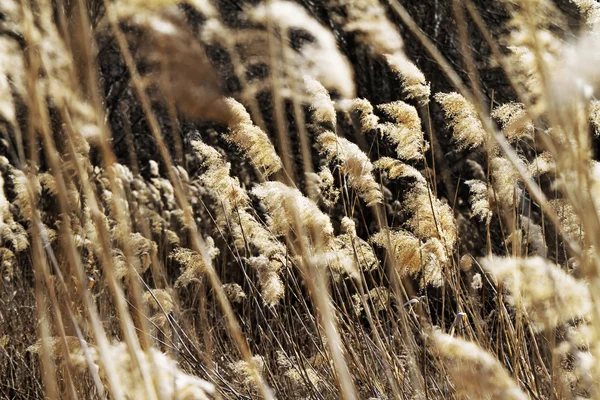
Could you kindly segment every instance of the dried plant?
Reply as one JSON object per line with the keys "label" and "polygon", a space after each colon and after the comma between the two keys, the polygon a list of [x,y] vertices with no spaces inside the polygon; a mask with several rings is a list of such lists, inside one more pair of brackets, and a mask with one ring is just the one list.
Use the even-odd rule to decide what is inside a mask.
{"label": "dried plant", "polygon": [[531,257],[526,259],[506,258],[487,258],[482,261],[482,266],[500,282],[502,282],[511,295],[510,301],[512,305],[525,311],[532,322],[537,329],[553,328],[574,318],[587,316],[592,310],[591,297],[586,283],[578,280],[567,274],[557,266],[539,257]]}
{"label": "dried plant", "polygon": [[358,41],[367,46],[375,55],[383,57],[388,63],[390,67],[398,76],[402,82],[408,98],[415,98],[422,104],[427,104],[430,92],[430,88],[422,72],[411,62],[407,58],[403,51],[404,43],[398,31],[386,16],[385,9],[375,0],[359,0],[345,3],[341,2],[345,12],[343,29],[356,35]]}
{"label": "dried plant", "polygon": [[456,242],[457,238],[456,224],[453,212],[449,205],[432,195],[430,189],[422,185],[416,185],[405,202],[405,206],[408,211],[412,213],[412,217],[409,219],[408,224],[417,237],[425,240],[431,237],[437,238],[444,242],[446,246],[453,247]]}
{"label": "dried plant", "polygon": [[[113,363],[111,367],[115,368],[126,389],[125,394],[127,398],[139,398],[139,396],[154,395],[161,398],[177,397],[183,399],[209,399],[214,392],[214,386],[208,382],[194,376],[186,374],[179,369],[176,362],[163,353],[155,349],[151,349],[148,353],[141,354],[134,358],[129,353],[125,344],[119,343],[110,348]],[[149,394],[139,373],[140,370],[148,370],[152,377],[156,393]],[[135,358],[143,364],[137,367]],[[104,369],[100,368],[101,375]]]}
{"label": "dried plant", "polygon": [[401,101],[379,105],[378,108],[394,121],[393,123],[384,123],[379,126],[382,133],[391,143],[395,145],[398,158],[405,160],[421,159],[423,156],[423,152],[427,150],[428,144],[424,141],[421,129],[421,121],[415,108]]}
{"label": "dried plant", "polygon": [[406,92],[406,98],[418,100],[421,105],[426,105],[428,104],[431,91],[430,85],[426,80],[425,76],[418,67],[409,60],[404,55],[394,54],[386,54],[385,58],[392,71],[397,74],[403,85]]}
{"label": "dried plant", "polygon": [[255,187],[251,192],[260,199],[267,210],[268,216],[268,223],[271,230],[275,235],[284,236],[292,232],[294,227],[296,217],[303,224],[311,244],[317,249],[327,249],[331,247],[333,236],[333,228],[329,216],[320,211],[317,205],[309,199],[303,196],[299,190],[287,186],[278,182],[267,182]]}
{"label": "dried plant", "polygon": [[460,149],[467,149],[477,147],[481,145],[486,141],[487,135],[477,114],[474,106],[458,93],[439,93],[434,96],[436,100],[441,104],[446,116],[449,120],[449,126],[453,131],[453,138]]}
{"label": "dried plant", "polygon": [[381,157],[373,164],[374,168],[386,171],[390,179],[407,178],[412,178],[416,180],[419,184],[426,185],[427,183],[425,179],[421,173],[415,168],[398,160],[393,159],[389,157]]}
{"label": "dried plant", "polygon": [[366,154],[355,144],[343,138],[336,136],[333,132],[327,131],[319,135],[318,142],[322,153],[326,156],[329,161],[338,160],[343,164],[344,172],[348,179],[348,183],[369,206],[376,204],[381,203],[383,197],[378,185],[372,174],[373,166]]}
{"label": "dried plant", "polygon": [[491,210],[491,206],[493,198],[490,188],[486,183],[480,180],[475,179],[466,181],[465,182],[469,187],[471,194],[471,207],[473,215],[477,217],[482,221],[491,218],[492,211]]}
{"label": "dried plant", "polygon": [[476,394],[482,398],[497,399],[527,399],[526,394],[522,392],[507,372],[496,358],[482,349],[474,343],[452,337],[439,331],[435,331],[432,338],[439,356],[448,367],[452,379],[462,393]]}
{"label": "dried plant", "polygon": [[243,152],[253,165],[267,176],[268,176],[280,170],[282,166],[281,161],[267,135],[258,127],[254,125],[249,115],[243,106],[233,99],[227,99],[225,102],[231,111],[231,116],[227,123],[231,133],[226,137],[228,141],[232,142],[242,152]]}
{"label": "dried plant", "polygon": [[[303,46],[301,50],[297,51],[283,41],[283,56],[282,61],[286,62],[287,67],[277,66],[276,60],[271,60],[272,66],[287,74],[299,74],[287,77],[288,79],[299,80],[305,75],[310,76],[320,82],[328,88],[336,90],[345,97],[352,97],[354,93],[354,88],[351,68],[344,56],[340,53],[335,39],[331,32],[322,25],[299,5],[290,1],[277,1],[264,5],[260,5],[249,11],[250,20],[265,24],[272,24],[281,29],[284,38],[294,29],[308,30],[315,40]],[[293,65],[297,71],[290,72],[289,66]]]}
{"label": "dried plant", "polygon": [[600,126],[598,31],[600,7],[596,1],[508,0],[481,5],[470,2],[416,6],[410,2],[365,0],[321,2],[176,0],[90,1],[0,1],[0,338],[1,398],[298,399],[451,399],[598,398],[600,350],[597,308],[600,244],[600,165],[595,154]]}
{"label": "dried plant", "polygon": [[595,28],[600,24],[600,6],[597,1],[591,0],[571,0],[578,8],[580,12],[585,18],[586,22],[590,27]]}
{"label": "dried plant", "polygon": [[532,122],[527,117],[525,108],[523,104],[512,103],[508,103],[496,108],[491,115],[495,118],[500,121],[503,129],[503,134],[507,137],[509,141],[512,141],[533,136],[534,127]]}
{"label": "dried plant", "polygon": [[392,231],[386,230],[379,232],[372,236],[371,241],[377,245],[386,248],[394,258],[394,265],[398,268],[401,276],[406,275],[417,276],[422,273],[423,275],[422,285],[431,284],[435,286],[440,286],[442,282],[442,270],[445,259],[443,245],[441,254],[434,244],[432,247],[432,242],[423,243],[416,237],[409,232],[403,231]]}
{"label": "dried plant", "polygon": [[494,195],[499,204],[507,205],[510,207],[514,206],[520,199],[522,191],[521,187],[519,186],[520,176],[512,163],[504,157],[495,157],[490,162],[491,166],[493,183]]}

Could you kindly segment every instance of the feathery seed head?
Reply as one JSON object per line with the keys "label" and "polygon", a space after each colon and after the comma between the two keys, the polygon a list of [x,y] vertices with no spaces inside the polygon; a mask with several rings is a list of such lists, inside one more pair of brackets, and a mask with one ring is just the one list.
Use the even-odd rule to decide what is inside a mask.
{"label": "feathery seed head", "polygon": [[438,331],[433,331],[433,341],[438,355],[448,369],[453,382],[457,386],[458,392],[493,400],[524,400],[528,398],[520,389],[497,359],[474,343],[453,337]]}
{"label": "feathery seed head", "polygon": [[494,190],[494,198],[497,200],[498,204],[506,205],[508,207],[513,207],[521,196],[522,190],[519,185],[521,179],[517,170],[511,162],[507,158],[501,157],[494,157],[490,163],[492,177],[493,181],[492,186]]}
{"label": "feathery seed head", "polygon": [[[527,116],[526,110],[524,105],[520,103],[506,103],[496,108],[492,113],[492,117],[496,118],[501,124],[503,130],[502,132],[510,142],[527,137],[532,137],[534,130],[534,126],[532,121]],[[522,121],[521,122],[517,124],[518,121]]]}
{"label": "feathery seed head", "polygon": [[325,124],[334,129],[336,125],[336,112],[334,104],[330,97],[329,93],[322,84],[312,78],[305,76],[304,81],[305,87],[311,98],[311,109],[313,112],[312,117],[313,123],[322,125]]}
{"label": "feathery seed head", "polygon": [[373,107],[369,101],[365,99],[356,98],[351,100],[343,100],[339,102],[340,109],[354,113],[359,117],[359,121],[362,133],[364,133],[377,129],[379,122],[379,118],[374,113]]}
{"label": "feathery seed head", "polygon": [[236,146],[260,172],[268,176],[280,170],[282,166],[281,160],[277,154],[267,134],[258,127],[254,125],[248,113],[242,104],[231,98],[227,98],[224,103],[229,107],[230,113],[230,118],[228,124],[230,132],[225,138]]}
{"label": "feathery seed head", "polygon": [[389,179],[408,178],[412,178],[416,180],[418,184],[425,185],[427,184],[427,182],[421,173],[415,168],[398,160],[388,157],[381,157],[373,164],[374,168],[387,172]]}
{"label": "feathery seed head", "polygon": [[373,166],[368,157],[357,145],[343,138],[339,137],[333,132],[327,131],[318,136],[317,140],[321,148],[321,152],[326,155],[329,161],[336,159],[342,162],[348,177],[349,184],[369,206],[383,202],[383,197],[378,184],[375,180],[372,173]]}
{"label": "feathery seed head", "polygon": [[441,104],[447,118],[450,120],[449,127],[453,129],[453,138],[460,149],[465,149],[477,147],[481,145],[486,141],[487,135],[477,114],[475,107],[467,101],[464,97],[454,91],[453,93],[438,93],[434,96],[437,102]]}
{"label": "feathery seed head", "polygon": [[401,81],[407,96],[407,98],[417,100],[421,106],[425,106],[429,103],[429,99],[431,92],[430,85],[426,80],[423,72],[402,53],[397,53],[393,54],[386,54],[385,58],[392,71],[398,76]]}
{"label": "feathery seed head", "polygon": [[380,124],[380,130],[383,136],[387,137],[390,142],[395,145],[398,158],[405,160],[415,160],[423,158],[423,152],[427,150],[428,146],[427,142],[424,140],[421,128],[421,121],[415,108],[401,101],[395,101],[395,102],[379,105],[378,108],[383,111],[386,115],[395,121],[392,123],[386,123]]}
{"label": "feathery seed head", "polygon": [[240,285],[236,283],[229,283],[221,285],[229,301],[234,304],[241,303],[247,296]]}
{"label": "feathery seed head", "polygon": [[405,201],[405,208],[413,214],[408,221],[408,225],[416,236],[423,240],[434,238],[440,239],[445,245],[452,249],[457,240],[457,229],[453,211],[449,205],[434,197],[429,188],[423,185],[416,184]]}
{"label": "feathery seed head", "polygon": [[473,216],[478,217],[480,221],[486,221],[490,219],[492,215],[491,206],[493,198],[490,188],[486,182],[476,179],[464,181],[469,187],[471,194],[471,208]]}
{"label": "feathery seed head", "polygon": [[572,277],[556,265],[540,257],[536,256],[528,258],[508,258],[488,257],[481,261],[482,267],[499,281],[512,295],[509,300],[513,306],[520,307],[526,312],[536,328],[542,330],[556,327],[574,318],[587,316],[592,310],[592,303],[587,283]]}
{"label": "feathery seed head", "polygon": [[[288,58],[290,62],[288,66],[294,66],[299,70],[294,72],[297,76],[289,77],[300,81],[307,74],[331,90],[336,90],[343,96],[347,98],[353,97],[355,88],[352,69],[349,63],[339,50],[335,38],[330,30],[326,28],[308,13],[304,7],[290,1],[275,0],[250,9],[248,15],[252,21],[265,24],[272,24],[280,29],[286,39],[290,30],[296,29],[308,32],[314,37],[314,41],[303,45],[297,52],[290,47],[286,47],[284,58]],[[290,46],[285,41],[283,46]]]}
{"label": "feathery seed head", "polygon": [[260,199],[267,210],[269,227],[274,234],[282,236],[286,235],[294,229],[296,216],[301,224],[305,227],[313,245],[315,245],[319,248],[330,248],[333,237],[333,228],[329,216],[320,211],[317,205],[309,199],[303,196],[299,190],[289,187],[282,183],[278,182],[267,182],[257,185],[251,192]]}

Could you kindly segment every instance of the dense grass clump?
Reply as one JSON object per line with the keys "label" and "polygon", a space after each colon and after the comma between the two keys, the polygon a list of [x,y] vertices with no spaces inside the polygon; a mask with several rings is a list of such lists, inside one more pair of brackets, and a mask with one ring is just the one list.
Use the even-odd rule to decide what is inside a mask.
{"label": "dense grass clump", "polygon": [[[494,23],[484,15],[489,9],[473,1],[424,2],[435,9],[434,31],[424,28],[422,4],[394,0],[266,1],[184,0],[0,0],[0,275],[1,398],[97,399],[565,399],[600,398],[600,318],[596,301],[600,288],[600,165],[596,159],[596,135],[600,130],[600,72],[600,4],[594,0],[502,0],[493,4]],[[452,49],[443,46],[438,29],[453,30]]]}

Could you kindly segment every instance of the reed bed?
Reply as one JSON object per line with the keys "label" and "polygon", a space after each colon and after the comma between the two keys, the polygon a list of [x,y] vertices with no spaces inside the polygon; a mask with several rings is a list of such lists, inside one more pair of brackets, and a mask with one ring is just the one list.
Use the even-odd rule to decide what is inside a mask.
{"label": "reed bed", "polygon": [[[596,153],[600,122],[600,72],[600,3],[594,0],[502,0],[493,6],[502,17],[493,27],[484,20],[482,5],[471,0],[427,1],[426,6],[441,7],[453,22],[458,59],[451,60],[414,18],[415,4],[395,0],[265,1],[183,0],[1,0],[0,7],[0,397],[11,399],[438,399],[600,399],[600,298],[600,167]],[[504,85],[498,96],[486,78],[492,68]]]}

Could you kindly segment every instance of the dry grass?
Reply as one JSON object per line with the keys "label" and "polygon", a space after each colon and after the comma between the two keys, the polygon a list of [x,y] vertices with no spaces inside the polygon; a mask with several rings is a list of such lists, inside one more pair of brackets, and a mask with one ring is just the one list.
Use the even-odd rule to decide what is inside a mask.
{"label": "dry grass", "polygon": [[[600,399],[600,314],[596,305],[600,288],[600,170],[593,144],[600,125],[597,69],[599,5],[594,0],[574,1],[582,22],[576,33],[552,1],[502,0],[507,19],[493,37],[470,0],[451,2],[468,85],[397,1],[358,0],[323,2],[320,15],[293,1],[248,2],[233,12],[227,2],[206,0],[0,1],[0,365],[2,398],[195,399]],[[393,77],[401,89],[386,103],[358,97],[361,70],[341,44],[349,40]],[[511,101],[499,105],[481,83],[468,26],[484,38],[511,89]],[[433,93],[428,78],[406,54],[401,31],[420,41],[419,50],[433,59],[455,90]],[[460,178],[450,173],[442,148],[465,156]]]}

